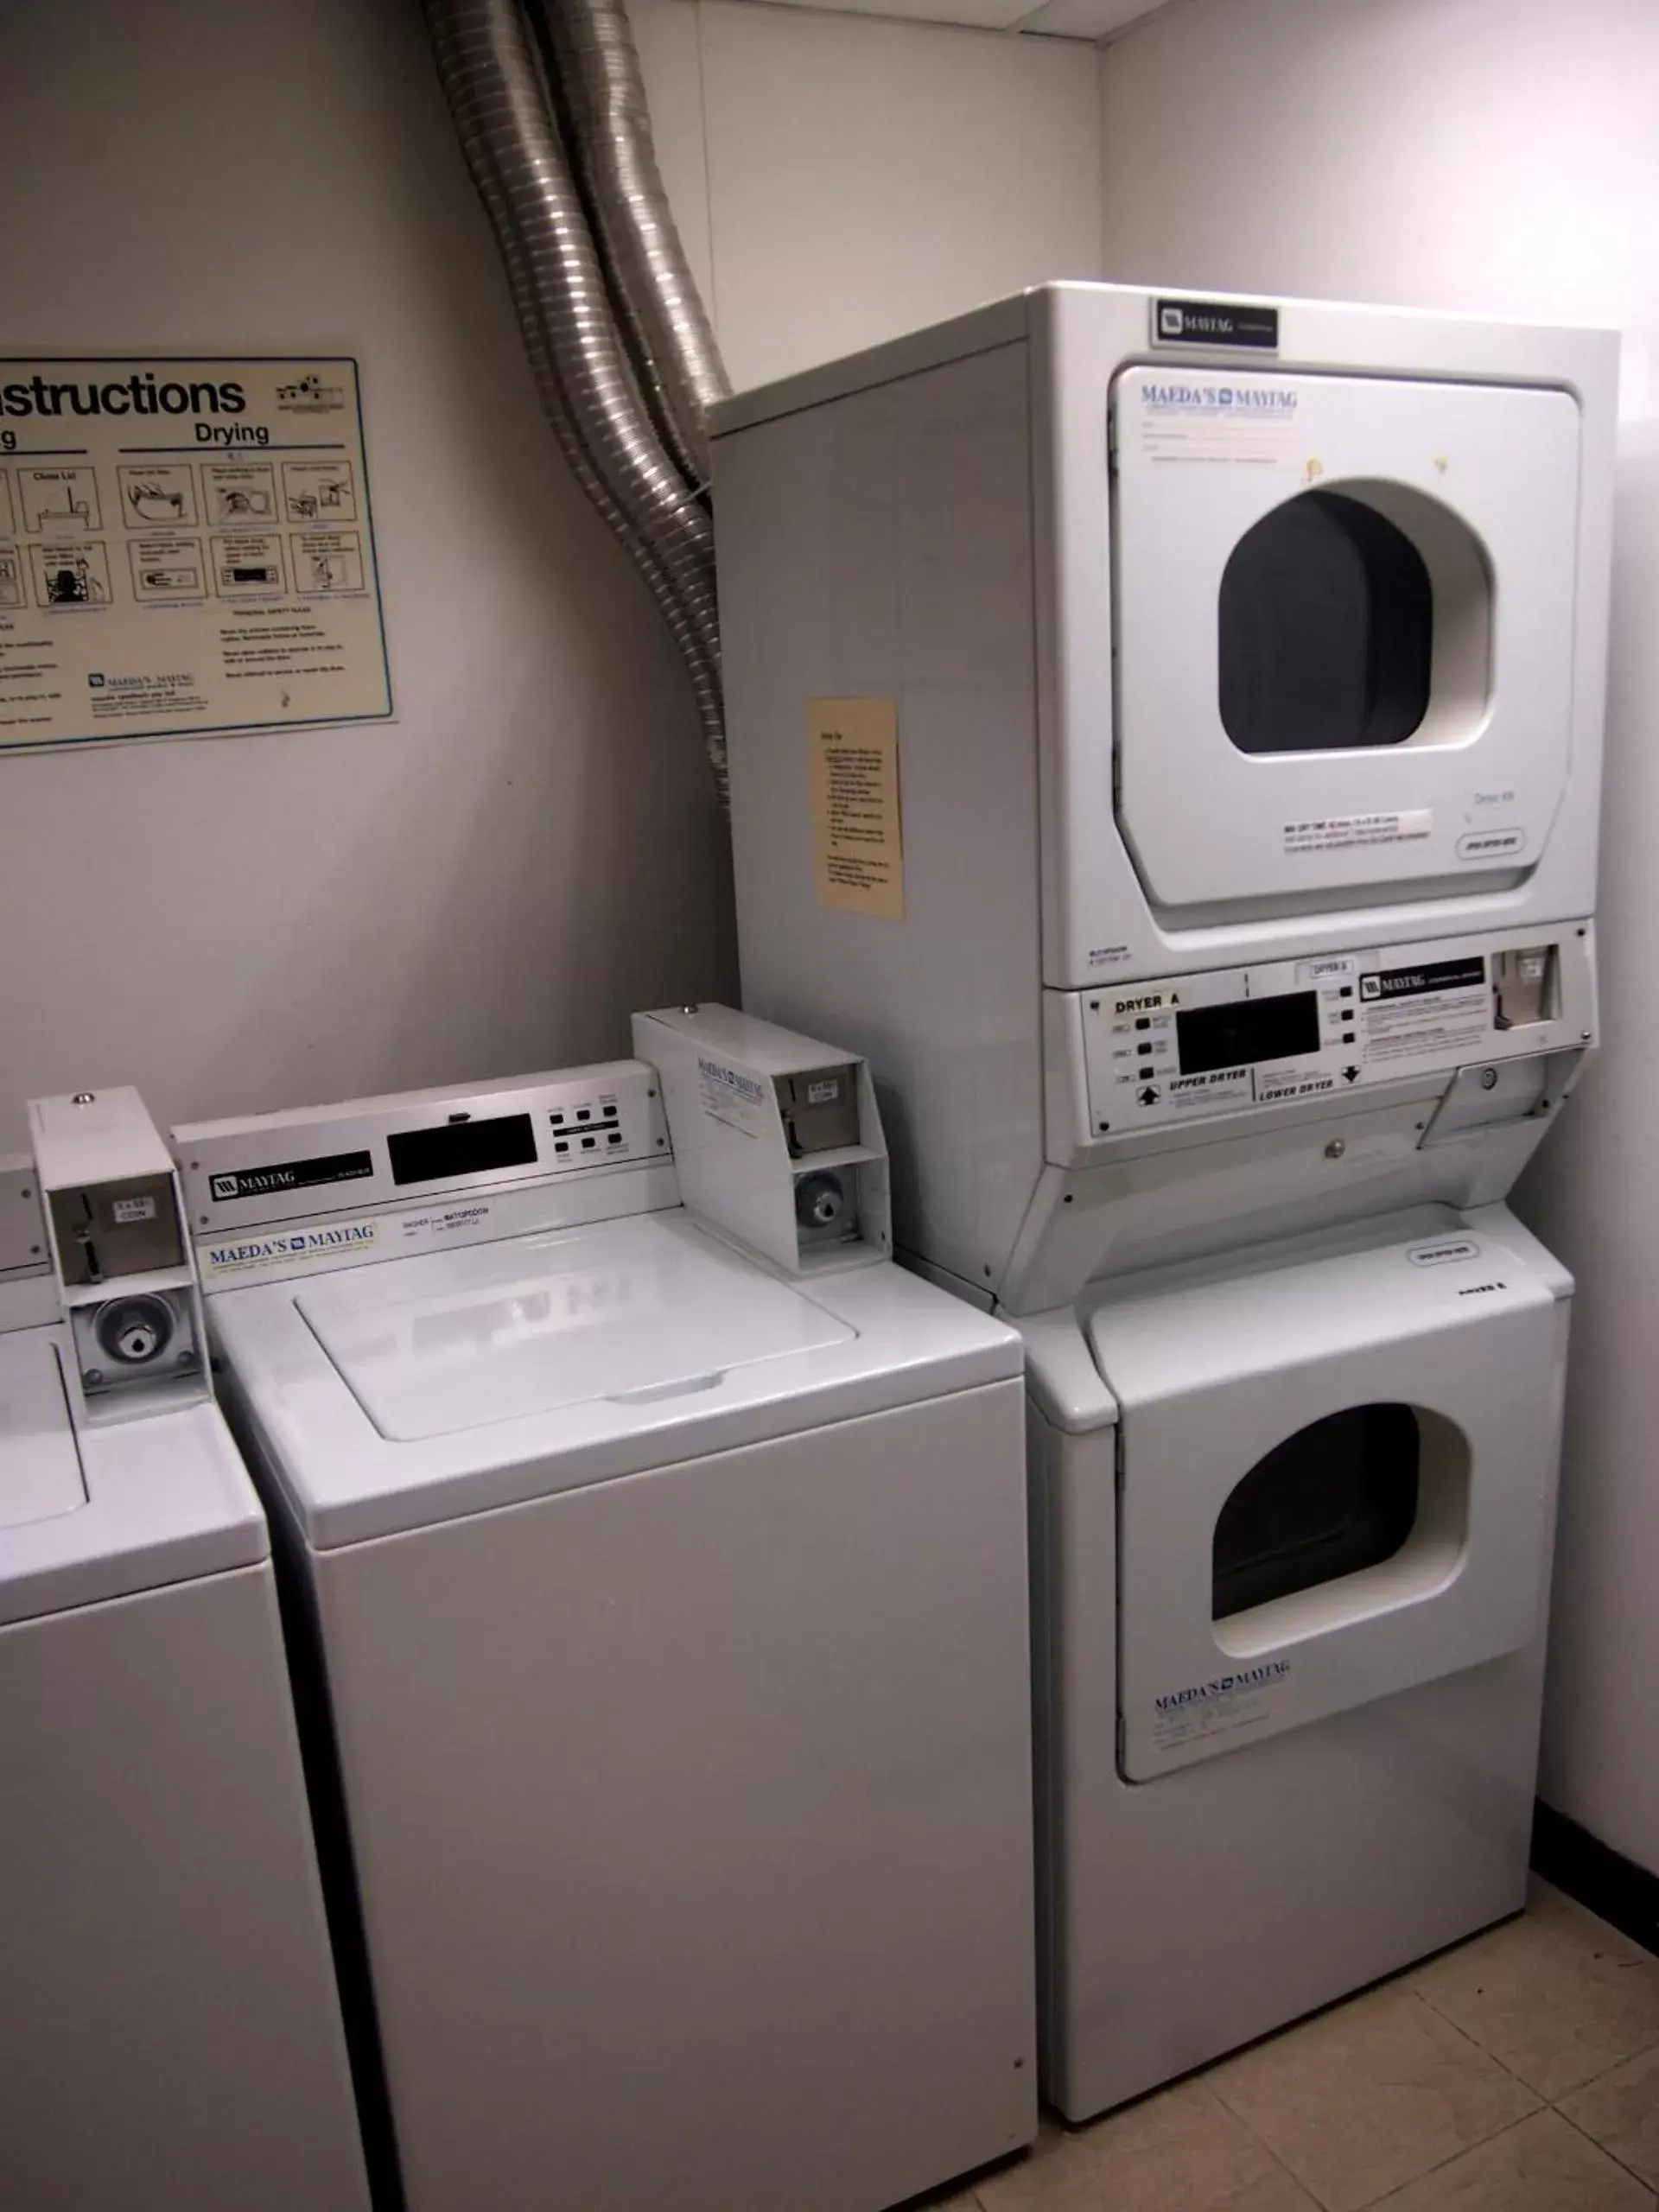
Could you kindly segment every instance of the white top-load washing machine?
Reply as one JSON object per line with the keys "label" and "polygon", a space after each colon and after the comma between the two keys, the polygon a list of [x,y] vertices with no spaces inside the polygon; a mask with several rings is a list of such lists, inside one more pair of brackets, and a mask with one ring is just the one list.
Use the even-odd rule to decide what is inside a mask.
{"label": "white top-load washing machine", "polygon": [[0,1163],[0,2202],[44,2212],[164,2212],[232,2205],[250,2212],[366,2212],[368,2192],[263,1516],[249,1478],[204,1387],[194,1288],[166,1151],[130,1090],[35,1103],[36,1156]]}
{"label": "white top-load washing machine", "polygon": [[561,2207],[574,2212],[807,2212],[885,2206],[1032,2139],[1036,2126],[1029,1659],[1020,1344],[1014,1333],[898,1268],[888,1256],[885,1158],[867,1071],[828,1048],[711,1007],[638,1020],[639,1060],[175,1132],[227,1395],[302,1597],[333,1742],[405,2197],[413,2212]]}
{"label": "white top-load washing machine", "polygon": [[1043,2014],[1048,2092],[1074,2118],[1119,2101],[1520,1906],[1525,1890],[1570,1281],[1500,1205],[1561,1105],[1597,1034],[1593,924],[1617,346],[1611,335],[1303,301],[1213,301],[1122,286],[1051,286],[722,405],[713,430],[744,1001],[754,1013],[838,1033],[868,1057],[893,1128],[894,1243],[924,1273],[1017,1321],[1027,1343],[1037,1593]]}

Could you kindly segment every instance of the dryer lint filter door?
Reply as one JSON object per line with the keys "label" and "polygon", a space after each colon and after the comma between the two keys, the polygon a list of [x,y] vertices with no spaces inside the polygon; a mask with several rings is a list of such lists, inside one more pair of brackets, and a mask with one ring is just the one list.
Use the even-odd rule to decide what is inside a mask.
{"label": "dryer lint filter door", "polygon": [[1123,1773],[1141,1782],[1518,1649],[1539,1632],[1550,1543],[1567,1311],[1516,1254],[1473,1240],[1356,1253],[1103,1307],[1090,1325],[1098,1362],[1120,1405],[1120,1713]]}
{"label": "dryer lint filter door", "polygon": [[410,1258],[330,1276],[298,1292],[296,1307],[380,1434],[406,1442],[600,1401],[637,1404],[709,1389],[732,1369],[854,1340],[855,1330],[675,1215],[662,1220],[649,1216]]}
{"label": "dryer lint filter door", "polygon": [[1181,911],[1284,900],[1296,912],[1319,895],[1349,903],[1372,888],[1448,882],[1484,891],[1536,863],[1548,838],[1569,769],[1580,428],[1577,402],[1561,391],[1336,376],[1143,367],[1125,371],[1114,386],[1117,779],[1120,823],[1154,908]]}

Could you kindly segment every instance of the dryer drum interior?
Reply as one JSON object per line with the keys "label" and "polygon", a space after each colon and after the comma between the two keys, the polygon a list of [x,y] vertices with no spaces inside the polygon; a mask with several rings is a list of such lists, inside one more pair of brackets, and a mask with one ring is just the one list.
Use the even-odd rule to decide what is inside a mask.
{"label": "dryer drum interior", "polygon": [[1417,1519],[1422,1448],[1418,1417],[1409,1405],[1391,1402],[1360,1405],[1332,1414],[1300,1428],[1255,1464],[1226,1499],[1217,1520],[1213,1541],[1213,1617],[1217,1621],[1382,1563],[1397,1554],[1410,1536]]}

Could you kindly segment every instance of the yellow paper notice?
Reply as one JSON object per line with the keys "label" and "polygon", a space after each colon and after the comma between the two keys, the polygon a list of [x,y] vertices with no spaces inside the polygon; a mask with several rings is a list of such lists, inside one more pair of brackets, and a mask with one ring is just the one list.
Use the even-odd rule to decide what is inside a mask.
{"label": "yellow paper notice", "polygon": [[812,699],[808,707],[811,760],[810,790],[817,894],[819,905],[888,919],[905,918],[896,702],[890,699]]}

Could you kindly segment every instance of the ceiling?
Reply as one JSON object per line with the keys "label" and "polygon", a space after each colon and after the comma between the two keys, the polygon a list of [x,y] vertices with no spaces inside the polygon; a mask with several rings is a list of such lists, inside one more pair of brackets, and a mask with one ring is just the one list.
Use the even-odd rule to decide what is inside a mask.
{"label": "ceiling", "polygon": [[836,12],[856,13],[894,19],[931,22],[984,29],[1047,34],[1090,40],[1103,39],[1165,3],[1166,0],[778,0],[778,4],[801,5]]}

